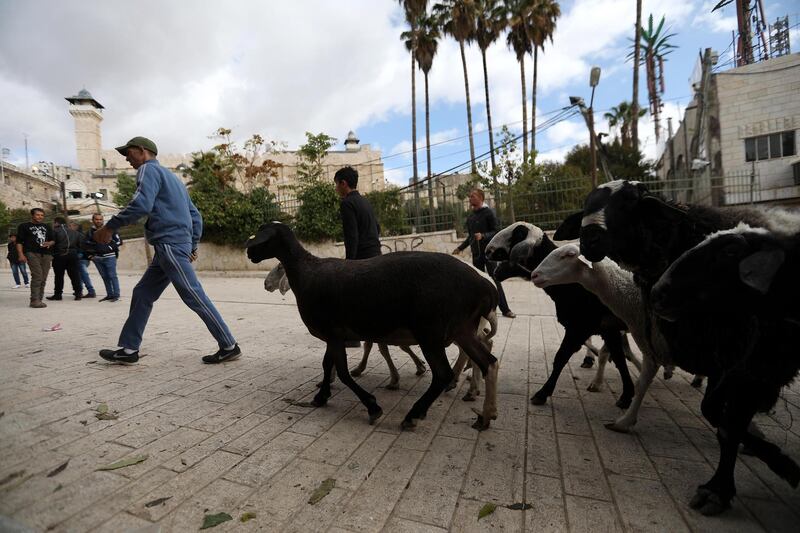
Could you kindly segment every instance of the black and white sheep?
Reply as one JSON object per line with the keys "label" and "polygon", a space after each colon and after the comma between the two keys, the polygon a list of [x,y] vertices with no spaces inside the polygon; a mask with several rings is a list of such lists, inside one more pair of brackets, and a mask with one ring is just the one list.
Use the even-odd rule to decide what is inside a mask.
{"label": "black and white sheep", "polygon": [[[265,279],[264,285],[267,292],[273,292],[278,289],[281,294],[285,294],[291,289],[282,264],[278,263],[276,267],[271,270]],[[399,373],[392,359],[386,344],[380,343],[378,346],[379,352],[383,357],[387,364],[390,374],[390,381],[385,387],[390,390],[397,390],[399,387]],[[363,346],[362,359],[356,367],[350,370],[351,376],[357,377],[361,375],[366,368],[368,363],[368,359],[374,344],[372,341],[364,341]],[[410,347],[401,345],[399,348],[410,356],[415,365],[417,376],[424,374],[426,370],[425,363],[412,351]],[[335,376],[335,368],[331,376],[332,381]]]}
{"label": "black and white sheep", "polygon": [[[740,222],[784,233],[788,215],[781,211],[747,208],[718,208],[694,205],[676,205],[649,191],[645,185],[632,181],[617,180],[600,186],[589,194],[584,203],[584,210],[567,218],[555,234],[556,239],[572,239],[580,237],[580,251],[589,261],[597,262],[607,256],[634,274],[634,279],[641,288],[645,304],[651,307],[650,290],[673,261],[716,231],[733,228]],[[710,377],[702,405],[704,415],[714,426],[720,420],[712,406],[719,403],[712,401],[723,377],[724,365],[719,361],[720,345],[732,337],[730,333],[735,324],[704,314],[671,322],[655,316],[650,327],[660,330],[669,344],[671,359],[685,370]],[[732,495],[724,488],[702,486],[693,502],[704,514],[717,514],[728,506]],[[761,439],[752,429],[746,432],[742,440],[755,454]]]}
{"label": "black and white sheep", "polygon": [[671,364],[670,349],[658,328],[651,327],[652,321],[647,319],[647,314],[651,312],[646,306],[640,289],[633,279],[633,274],[621,268],[608,258],[593,264],[581,257],[578,244],[569,243],[555,249],[538,265],[531,275],[532,282],[538,287],[543,288],[572,283],[577,283],[592,293],[618,317],[624,321],[643,355],[641,370],[632,404],[622,416],[612,423],[605,425],[610,429],[626,433],[637,422],[639,410],[645,395],[660,365]]}
{"label": "black and white sheep", "polygon": [[414,428],[417,420],[425,418],[429,407],[451,381],[453,374],[444,349],[453,342],[460,347],[480,369],[486,381],[486,392],[483,407],[474,426],[484,430],[497,415],[496,392],[498,361],[478,340],[476,332],[482,318],[488,316],[497,307],[498,295],[494,286],[462,261],[445,254],[418,252],[400,252],[358,261],[315,257],[303,248],[287,225],[275,222],[263,225],[247,242],[247,256],[254,262],[276,257],[283,265],[290,285],[295,294],[300,315],[309,332],[327,344],[323,362],[323,382],[312,403],[318,406],[325,405],[330,396],[330,374],[334,366],[342,382],[356,394],[367,409],[371,424],[383,414],[374,396],[363,389],[353,380],[347,367],[345,340],[364,340],[395,345],[419,345],[432,373],[431,385],[412,407],[403,420],[402,428]]}
{"label": "black and white sheep", "polygon": [[[716,336],[717,348],[714,354],[721,371],[707,391],[702,407],[704,415],[718,428],[720,459],[713,478],[699,487],[691,506],[705,510],[718,511],[728,507],[735,492],[734,469],[739,443],[743,442],[776,473],[796,488],[800,482],[800,467],[774,444],[747,431],[755,412],[771,410],[778,398],[781,388],[794,380],[800,369],[800,305],[797,300],[800,288],[797,274],[800,270],[800,233],[786,237],[763,229],[740,224],[736,228],[715,233],[677,259],[666,271],[652,289],[651,298],[654,311],[669,321],[692,321],[701,316],[712,316],[723,325],[724,334]],[[794,222],[795,231],[800,231],[800,215]]]}
{"label": "black and white sheep", "polygon": [[[531,402],[536,405],[544,404],[548,397],[552,395],[561,372],[572,355],[578,351],[591,336],[599,334],[608,347],[611,359],[619,371],[622,381],[623,389],[616,405],[624,409],[629,406],[634,395],[634,386],[627,367],[622,338],[627,326],[592,294],[578,284],[547,287],[545,291],[555,303],[557,319],[565,327],[565,334],[553,360],[553,367],[547,381],[531,398]],[[498,232],[486,247],[486,258],[499,263],[494,275],[500,281],[513,277],[530,278],[530,273],[556,246],[541,229],[529,223],[517,222]]]}

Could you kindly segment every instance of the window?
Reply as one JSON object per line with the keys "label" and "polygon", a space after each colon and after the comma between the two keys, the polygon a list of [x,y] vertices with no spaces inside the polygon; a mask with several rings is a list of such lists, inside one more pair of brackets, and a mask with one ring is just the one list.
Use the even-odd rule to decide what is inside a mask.
{"label": "window", "polygon": [[79,191],[70,191],[69,193],[69,197],[73,199],[81,199],[82,197],[82,193]]}
{"label": "window", "polygon": [[783,157],[796,155],[795,142],[795,131],[790,131],[782,133]]}
{"label": "window", "polygon": [[745,159],[747,162],[764,160],[792,156],[796,154],[795,141],[795,131],[783,132],[744,139],[745,145]]}

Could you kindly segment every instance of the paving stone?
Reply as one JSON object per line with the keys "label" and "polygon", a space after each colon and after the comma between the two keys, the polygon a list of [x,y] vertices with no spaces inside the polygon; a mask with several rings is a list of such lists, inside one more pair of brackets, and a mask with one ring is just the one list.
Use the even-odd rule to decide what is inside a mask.
{"label": "paving stone", "polygon": [[567,494],[565,498],[566,502],[566,510],[570,531],[581,532],[599,532],[608,533],[625,531],[619,521],[616,510],[611,502],[601,501]]}
{"label": "paving stone", "polygon": [[394,511],[395,516],[435,525],[444,528],[449,526],[461,488],[461,481],[466,473],[475,442],[447,437],[439,437],[434,440],[408,485]]}
{"label": "paving stone", "polygon": [[344,464],[339,467],[335,474],[336,486],[353,491],[357,490],[365,480],[369,478],[373,470],[393,444],[397,437],[392,434],[376,431],[367,437],[358,449],[349,456]]}
{"label": "paving stone", "polygon": [[182,503],[176,508],[158,521],[163,531],[195,531],[200,529],[205,515],[226,512],[231,515],[235,524],[241,524],[240,519],[241,514],[235,511],[240,502],[244,500],[248,494],[252,492],[251,488],[222,479],[217,479]]}
{"label": "paving stone", "polygon": [[626,528],[635,531],[668,531],[672,532],[689,531],[688,527],[681,517],[669,494],[659,481],[612,475],[608,479]]}
{"label": "paving stone", "polygon": [[479,512],[487,502],[461,498],[459,502],[450,531],[470,533],[482,533],[487,531],[510,532],[508,533],[523,532],[522,512],[511,510],[505,507],[498,506],[493,513],[479,519]]}
{"label": "paving stone", "polygon": [[245,485],[256,487],[263,485],[276,473],[299,456],[302,451],[314,441],[314,437],[286,431],[276,437],[242,461],[225,475],[225,479]]}
{"label": "paving stone", "polygon": [[609,501],[611,500],[609,488],[605,478],[602,465],[595,449],[594,442],[591,438],[565,434],[558,434],[557,438],[560,452],[565,490],[567,494]]}
{"label": "paving stone", "polygon": [[358,532],[377,532],[382,529],[422,458],[422,452],[403,448],[392,448],[382,459],[375,468],[369,478],[364,482],[341,512],[334,525]]}
{"label": "paving stone", "polygon": [[[158,521],[219,477],[241,460],[240,456],[222,451],[217,451],[187,471],[176,475],[166,483],[153,490],[145,496],[135,501],[127,510],[138,517],[153,521]],[[147,503],[166,497],[171,498],[162,505],[146,507]]]}
{"label": "paving stone", "polygon": [[526,481],[526,492],[525,503],[531,504],[532,508],[525,511],[525,531],[566,531],[567,527],[561,479],[537,475],[529,475]]}
{"label": "paving stone", "polygon": [[502,504],[509,504],[522,500],[524,477],[524,436],[518,433],[493,430],[482,432],[475,446],[473,458],[467,473],[462,495],[466,498]]}

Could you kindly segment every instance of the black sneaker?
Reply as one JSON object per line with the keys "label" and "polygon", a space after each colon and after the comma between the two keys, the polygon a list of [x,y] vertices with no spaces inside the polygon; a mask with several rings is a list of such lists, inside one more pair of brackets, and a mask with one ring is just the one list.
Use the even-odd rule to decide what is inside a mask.
{"label": "black sneaker", "polygon": [[111,300],[113,299],[109,295],[98,300],[100,302]]}
{"label": "black sneaker", "polygon": [[59,301],[62,300],[62,296],[60,295],[55,295],[54,293],[54,295],[46,297],[47,300],[55,301]]}
{"label": "black sneaker", "polygon": [[74,296],[74,300],[78,301],[82,299],[82,295],[80,294],[75,294]]}
{"label": "black sneaker", "polygon": [[96,298],[96,293],[92,292],[82,295],[82,297],[87,299]]}
{"label": "black sneaker", "polygon": [[130,364],[138,362],[139,358],[138,350],[131,354],[125,353],[124,348],[114,350],[106,349],[100,350],[99,355],[104,359],[111,362],[123,364]]}
{"label": "black sneaker", "polygon": [[202,361],[207,364],[215,364],[235,360],[242,354],[237,342],[231,350],[221,349],[214,354],[202,357]]}

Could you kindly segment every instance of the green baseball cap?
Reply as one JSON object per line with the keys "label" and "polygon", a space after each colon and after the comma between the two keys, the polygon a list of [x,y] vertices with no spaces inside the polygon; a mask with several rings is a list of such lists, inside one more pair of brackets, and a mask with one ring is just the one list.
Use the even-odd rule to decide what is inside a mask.
{"label": "green baseball cap", "polygon": [[151,152],[155,155],[158,153],[157,148],[154,142],[142,136],[138,136],[131,139],[123,146],[117,147],[116,149],[121,155],[125,156],[129,147],[136,147],[140,148],[145,149]]}

